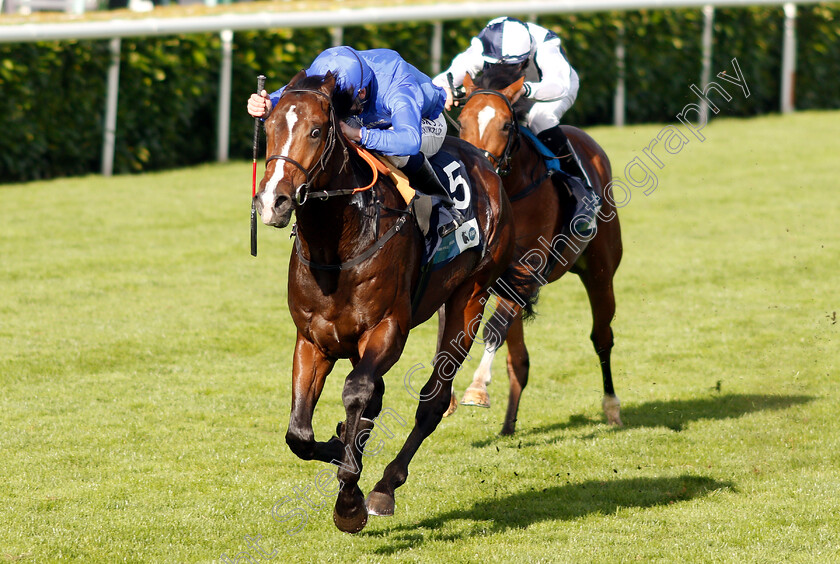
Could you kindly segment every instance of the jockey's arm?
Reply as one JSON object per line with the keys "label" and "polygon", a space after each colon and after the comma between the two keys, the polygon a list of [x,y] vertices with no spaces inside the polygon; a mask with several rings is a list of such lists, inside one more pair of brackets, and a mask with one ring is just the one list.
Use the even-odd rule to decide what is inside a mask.
{"label": "jockey's arm", "polygon": [[420,151],[421,141],[421,112],[416,100],[410,92],[402,91],[393,93],[388,97],[387,104],[391,112],[391,129],[379,129],[362,127],[359,133],[360,137],[360,145],[383,154],[400,156],[413,155]]}
{"label": "jockey's arm", "polygon": [[568,61],[561,51],[559,39],[555,38],[538,45],[535,57],[535,61],[542,74],[540,82],[526,82],[524,86],[525,96],[536,101],[552,101],[560,99],[569,94],[571,86],[571,80],[572,68]]}
{"label": "jockey's arm", "polygon": [[449,68],[436,76],[431,80],[436,85],[442,87],[446,91],[447,97],[445,108],[449,110],[452,104],[453,96],[447,74],[452,73],[453,85],[457,87],[463,85],[465,75],[468,73],[474,77],[483,67],[483,59],[482,55],[483,49],[481,43],[477,38],[473,38],[470,47],[465,51],[454,58]]}

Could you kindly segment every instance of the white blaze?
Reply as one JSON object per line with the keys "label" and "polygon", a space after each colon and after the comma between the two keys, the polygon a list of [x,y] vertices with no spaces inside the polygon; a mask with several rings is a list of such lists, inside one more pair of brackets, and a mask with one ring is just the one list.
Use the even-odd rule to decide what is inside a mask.
{"label": "white blaze", "polygon": [[[276,164],[274,173],[267,183],[265,189],[260,196],[263,206],[262,211],[263,221],[267,222],[271,219],[273,211],[272,211],[276,197],[276,187],[283,178],[285,168],[282,160]],[[296,106],[292,105],[288,110],[285,117],[288,127],[287,139],[284,145],[278,154],[285,157],[288,156],[292,140],[292,133],[294,126],[298,120],[296,112]]]}
{"label": "white blaze", "polygon": [[495,116],[496,114],[495,110],[491,106],[487,106],[479,112],[478,117],[479,139],[483,138],[486,127]]}

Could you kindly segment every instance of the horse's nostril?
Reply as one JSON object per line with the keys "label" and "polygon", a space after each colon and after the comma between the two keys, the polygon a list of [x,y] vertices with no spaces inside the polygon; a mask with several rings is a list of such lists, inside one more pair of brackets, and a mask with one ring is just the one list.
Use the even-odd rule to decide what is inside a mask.
{"label": "horse's nostril", "polygon": [[277,196],[274,203],[273,208],[277,209],[282,205],[291,201],[291,199],[288,195],[282,194]]}

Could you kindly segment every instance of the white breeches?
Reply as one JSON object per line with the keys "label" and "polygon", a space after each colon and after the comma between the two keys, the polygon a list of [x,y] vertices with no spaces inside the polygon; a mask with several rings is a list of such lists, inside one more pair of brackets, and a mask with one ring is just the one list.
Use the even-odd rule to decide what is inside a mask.
{"label": "white breeches", "polygon": [[[447,131],[447,127],[443,111],[437,118],[433,119],[423,118],[421,121],[421,143],[420,152],[429,157],[437,153],[443,145]],[[402,156],[389,156],[384,157],[397,168],[401,168],[407,164],[410,155]]]}

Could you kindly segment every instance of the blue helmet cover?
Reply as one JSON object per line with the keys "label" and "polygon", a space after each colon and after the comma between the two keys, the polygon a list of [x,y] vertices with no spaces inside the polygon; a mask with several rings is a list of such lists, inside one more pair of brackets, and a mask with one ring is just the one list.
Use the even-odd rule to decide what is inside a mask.
{"label": "blue helmet cover", "polygon": [[324,75],[331,71],[337,78],[337,87],[342,90],[351,90],[353,97],[358,96],[360,91],[371,83],[372,71],[365,61],[352,48],[345,46],[340,46],[327,49],[318,55],[306,72],[307,76]]}

